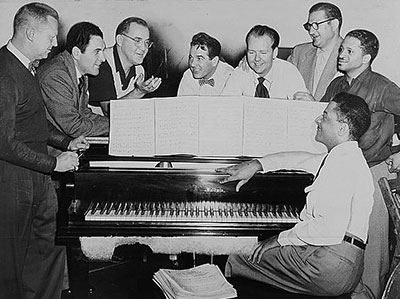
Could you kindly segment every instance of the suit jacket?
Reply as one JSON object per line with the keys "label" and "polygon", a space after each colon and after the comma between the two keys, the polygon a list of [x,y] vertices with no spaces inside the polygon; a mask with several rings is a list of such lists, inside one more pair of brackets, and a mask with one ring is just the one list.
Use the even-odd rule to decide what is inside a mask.
{"label": "suit jacket", "polygon": [[[314,89],[313,83],[314,79],[314,73],[316,61],[317,53],[317,48],[313,46],[311,42],[305,43],[295,46],[291,54],[288,58],[288,61],[294,64],[298,69],[302,75],[304,79],[307,89],[312,92]],[[337,66],[337,59],[339,48],[343,40],[341,37],[340,37],[334,47],[323,71],[317,87],[313,96],[319,102],[324,95],[329,84],[338,73]]]}
{"label": "suit jacket", "polygon": [[39,68],[37,74],[46,108],[47,117],[56,127],[69,136],[75,138],[81,135],[88,136],[95,136],[108,135],[109,131],[109,119],[104,116],[96,114],[88,107],[89,97],[87,90],[88,82],[87,76],[83,76],[85,82],[82,94],[79,91],[76,69],[72,56],[65,50]]}

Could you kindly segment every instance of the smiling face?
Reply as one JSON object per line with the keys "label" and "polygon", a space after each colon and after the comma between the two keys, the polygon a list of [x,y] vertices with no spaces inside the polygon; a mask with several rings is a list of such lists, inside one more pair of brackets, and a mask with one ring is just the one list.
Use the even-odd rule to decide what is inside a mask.
{"label": "smiling face", "polygon": [[192,73],[194,79],[209,79],[214,73],[218,64],[219,58],[216,56],[211,60],[208,53],[208,49],[203,46],[197,45],[193,45],[195,46],[191,46],[188,61],[190,69]]}
{"label": "smiling face", "polygon": [[52,48],[57,46],[58,22],[54,17],[48,16],[46,22],[38,22],[34,27],[32,36],[31,41],[32,45],[32,49],[35,54],[32,60],[41,59],[47,58],[48,54],[51,52]]}
{"label": "smiling face", "polygon": [[[311,27],[308,33],[312,40],[312,43],[315,47],[323,49],[329,45],[337,36],[336,29],[335,20],[334,20],[323,23],[318,25],[318,31]],[[309,14],[308,22],[309,24],[316,23],[327,20],[328,18],[323,10],[319,10]]]}
{"label": "smiling face", "polygon": [[84,52],[82,53],[79,48],[75,47],[73,49],[73,54],[76,60],[77,67],[81,74],[89,74],[94,76],[98,75],[100,66],[105,60],[104,53],[105,44],[103,40],[100,36],[92,35],[86,48]]}
{"label": "smiling face", "polygon": [[351,36],[347,36],[344,40],[339,50],[338,63],[338,69],[343,72],[344,72],[353,78],[359,74],[369,66],[370,55],[364,55],[361,46],[360,40]]}
{"label": "smiling face", "polygon": [[268,36],[264,35],[265,36],[256,36],[250,35],[247,42],[247,60],[249,65],[252,70],[260,76],[265,76],[271,70],[273,61],[277,54],[277,48],[272,49],[273,40]]}
{"label": "smiling face", "polygon": [[144,26],[140,25],[136,23],[131,23],[128,31],[123,34],[119,34],[117,37],[117,43],[120,48],[120,57],[123,62],[129,67],[142,64],[145,57],[148,52],[148,47],[145,45],[150,43],[150,33],[148,28]]}
{"label": "smiling face", "polygon": [[317,129],[316,133],[315,140],[323,144],[327,147],[328,151],[330,150],[339,143],[339,134],[342,124],[338,119],[336,109],[338,103],[331,101],[326,108],[322,114],[318,117],[317,117],[315,121],[317,125]]}

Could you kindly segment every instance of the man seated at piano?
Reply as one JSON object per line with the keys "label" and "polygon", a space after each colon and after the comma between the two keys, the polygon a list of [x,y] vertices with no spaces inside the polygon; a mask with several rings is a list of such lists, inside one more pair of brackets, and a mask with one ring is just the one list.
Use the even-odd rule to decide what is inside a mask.
{"label": "man seated at piano", "polygon": [[370,124],[370,111],[364,100],[357,96],[339,92],[330,102],[321,116],[316,119],[317,129],[315,140],[325,145],[328,151],[327,155],[304,152],[282,152],[269,155],[226,168],[217,169],[217,171],[229,175],[221,183],[239,181],[236,187],[237,191],[259,171],[272,171],[280,169],[297,169],[309,172],[315,175],[313,183],[305,188],[306,203],[300,214],[299,221],[294,227],[282,232],[278,235],[259,242],[250,256],[238,255],[229,255],[226,266],[226,276],[236,276],[256,280],[290,292],[318,296],[335,296],[352,292],[364,298],[371,298],[361,279],[363,270],[364,252],[368,232],[369,218],[372,209],[374,187],[372,177],[366,161],[358,145],[358,140],[367,130]]}
{"label": "man seated at piano", "polygon": [[[232,73],[223,92],[223,95],[240,95],[265,98],[270,98],[293,99],[293,95],[299,91],[307,91],[303,77],[295,66],[287,61],[277,58],[280,36],[276,30],[265,25],[256,25],[246,34],[246,58]],[[249,68],[242,67],[242,63],[248,64]]]}
{"label": "man seated at piano", "polygon": [[194,35],[190,44],[190,48],[188,60],[189,69],[185,71],[179,85],[177,95],[180,96],[188,95],[197,96],[220,96],[234,68],[220,59],[221,45],[218,40],[203,32],[201,32]]}

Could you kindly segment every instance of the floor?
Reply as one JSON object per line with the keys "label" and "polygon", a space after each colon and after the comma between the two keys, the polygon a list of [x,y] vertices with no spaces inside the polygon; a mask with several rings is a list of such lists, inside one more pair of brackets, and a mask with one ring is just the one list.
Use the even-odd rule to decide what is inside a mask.
{"label": "floor", "polygon": [[[190,268],[196,265],[207,263],[213,263],[220,267],[221,271],[223,272],[227,256],[216,256],[212,257],[204,255],[196,255],[194,260],[192,254],[181,254],[171,261],[171,256],[159,254],[152,254],[149,250],[144,247],[120,247],[114,254],[113,260],[109,262],[91,262],[89,265],[89,282],[90,286],[87,298],[78,298],[69,292],[64,292],[62,299],[163,299],[165,298],[162,292],[152,280],[153,273],[161,268],[180,269]],[[228,280],[233,284],[237,291],[238,295],[238,299],[260,299],[269,298],[292,299],[321,299],[322,297],[299,295],[281,291],[257,282],[236,278],[232,278]],[[348,299],[350,296],[344,295],[334,299]],[[334,298],[332,297],[323,297],[325,299]]]}

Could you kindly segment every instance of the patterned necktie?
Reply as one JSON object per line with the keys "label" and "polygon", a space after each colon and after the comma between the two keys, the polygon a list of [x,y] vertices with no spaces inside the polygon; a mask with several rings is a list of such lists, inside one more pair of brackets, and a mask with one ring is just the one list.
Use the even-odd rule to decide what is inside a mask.
{"label": "patterned necktie", "polygon": [[256,97],[263,98],[269,98],[270,96],[268,90],[264,85],[263,83],[265,80],[265,78],[261,77],[259,77],[258,80],[259,82],[256,87],[255,94],[254,96]]}
{"label": "patterned necktie", "polygon": [[84,84],[84,76],[82,76],[78,79],[79,83],[78,81],[79,94],[80,96],[83,92]]}
{"label": "patterned necktie", "polygon": [[35,61],[31,61],[28,66],[29,71],[31,72],[34,77],[36,74],[36,69],[39,65],[39,60],[33,60]]}
{"label": "patterned necktie", "polygon": [[202,86],[207,84],[211,86],[212,87],[214,87],[215,83],[213,78],[209,79],[207,79],[201,78],[203,79],[199,79],[199,85]]}

